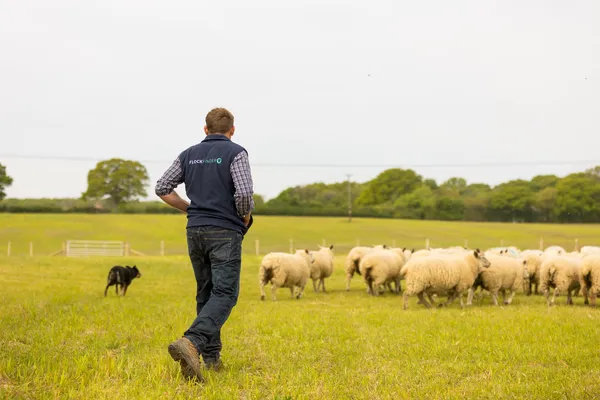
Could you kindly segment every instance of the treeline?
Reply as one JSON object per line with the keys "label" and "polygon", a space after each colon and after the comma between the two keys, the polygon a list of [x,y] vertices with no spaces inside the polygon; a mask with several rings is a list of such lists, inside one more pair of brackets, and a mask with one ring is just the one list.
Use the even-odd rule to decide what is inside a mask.
{"label": "treeline", "polygon": [[[568,223],[587,222],[600,222],[600,166],[563,177],[552,175],[539,175],[530,180],[514,180],[492,187],[483,183],[467,183],[463,178],[452,178],[439,184],[434,179],[426,179],[410,169],[388,169],[370,181],[362,183],[351,182],[350,187],[351,192],[352,216],[359,217],[394,218],[436,220],[492,221],[503,222],[557,222]],[[266,203],[260,195],[255,195],[255,215],[321,216],[346,216],[348,212],[348,182],[330,184],[318,183],[288,188]],[[0,212],[31,213],[144,213],[160,214],[179,213],[160,201],[131,201],[118,204],[109,200],[59,199],[6,199],[0,202]]]}
{"label": "treeline", "polygon": [[[554,175],[539,175],[530,180],[514,180],[492,187],[483,183],[467,183],[465,179],[456,177],[439,184],[434,180],[424,178],[412,170],[390,169],[383,172],[374,179],[361,184],[351,183],[351,192],[353,215],[379,217],[430,220],[450,220],[516,222],[600,222],[600,166],[582,172],[571,174],[561,178]],[[260,212],[267,214],[288,215],[347,215],[348,201],[348,187],[346,182],[331,184],[319,183],[289,188],[259,208]]]}

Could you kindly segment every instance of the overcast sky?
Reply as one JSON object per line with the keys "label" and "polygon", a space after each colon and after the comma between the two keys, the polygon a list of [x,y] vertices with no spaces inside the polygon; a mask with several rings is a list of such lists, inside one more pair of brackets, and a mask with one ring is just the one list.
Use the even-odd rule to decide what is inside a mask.
{"label": "overcast sky", "polygon": [[[347,173],[360,182],[373,178],[388,165],[413,166],[419,174],[442,181],[454,175],[489,184],[546,173],[565,175],[600,163],[600,3],[596,1],[324,1],[164,1],[0,0],[0,159],[16,182],[7,191],[9,197],[78,197],[86,188],[86,174],[98,160],[117,157],[144,161],[151,177],[150,198],[154,197],[153,185],[179,152],[203,139],[204,116],[213,107],[222,106],[232,110],[236,119],[236,141],[248,149],[257,193],[272,197],[286,187],[318,181],[328,182],[343,181]],[[90,161],[6,157],[10,155],[90,158]],[[520,165],[447,167],[442,165],[513,162]],[[318,167],[290,166],[299,164],[322,165]]]}

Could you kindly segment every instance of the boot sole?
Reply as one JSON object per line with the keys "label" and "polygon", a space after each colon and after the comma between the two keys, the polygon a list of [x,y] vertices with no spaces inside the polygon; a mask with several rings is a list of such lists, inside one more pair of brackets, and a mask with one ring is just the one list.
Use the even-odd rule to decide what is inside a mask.
{"label": "boot sole", "polygon": [[203,382],[204,380],[198,368],[197,371],[193,366],[193,360],[191,360],[189,354],[185,351],[181,349],[176,344],[170,344],[168,347],[168,351],[171,356],[173,360],[180,363],[182,375],[186,378],[192,380],[196,380],[199,382]]}

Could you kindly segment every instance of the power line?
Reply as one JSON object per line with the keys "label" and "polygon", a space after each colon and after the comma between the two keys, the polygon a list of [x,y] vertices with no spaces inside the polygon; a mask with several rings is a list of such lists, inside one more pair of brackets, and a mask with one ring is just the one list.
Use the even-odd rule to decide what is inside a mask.
{"label": "power line", "polygon": [[[493,162],[483,162],[448,164],[406,164],[402,163],[396,164],[317,164],[295,163],[251,163],[252,167],[301,168],[407,168],[456,168],[479,167],[500,167],[519,166],[562,165],[578,165],[600,163],[599,159],[594,160],[579,160],[563,161],[555,160],[543,161]],[[82,157],[43,155],[0,154],[0,158],[25,159],[48,160],[73,161],[101,161],[108,158]],[[137,160],[141,163],[146,164],[170,164],[174,160]]]}

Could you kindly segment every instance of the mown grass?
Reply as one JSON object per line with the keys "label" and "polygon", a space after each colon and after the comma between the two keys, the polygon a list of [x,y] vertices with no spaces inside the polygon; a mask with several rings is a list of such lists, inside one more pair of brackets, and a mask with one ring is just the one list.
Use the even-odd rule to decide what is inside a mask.
{"label": "mown grass", "polygon": [[[515,245],[521,248],[539,248],[541,237],[544,241],[544,246],[559,245],[572,251],[577,238],[579,246],[600,244],[600,225],[517,224],[368,219],[354,219],[350,224],[345,218],[326,218],[256,216],[255,224],[244,240],[244,251],[248,254],[255,254],[255,241],[259,239],[260,255],[272,251],[289,251],[291,238],[295,248],[314,247],[324,241],[328,244],[334,243],[339,252],[346,252],[358,242],[367,245],[384,243],[390,245],[423,248],[428,238],[432,247],[438,247],[467,244],[471,247],[489,248],[503,245]],[[121,240],[130,242],[131,248],[147,255],[160,255],[160,241],[165,242],[165,254],[170,255],[185,255],[187,251],[184,232],[186,220],[185,215],[106,215],[72,214],[0,214],[0,254],[5,254],[8,241],[12,242],[12,255],[29,255],[29,243],[33,242],[34,255],[48,255],[60,250],[63,241],[73,239]]]}
{"label": "mown grass", "polygon": [[186,383],[166,351],[168,343],[181,335],[193,318],[195,285],[188,259],[184,256],[120,258],[118,263],[136,263],[144,276],[134,281],[125,297],[116,297],[112,289],[106,299],[102,297],[107,274],[116,259],[69,259],[61,257],[0,257],[0,398],[29,399],[190,399],[400,399],[528,398],[532,399],[597,398],[600,391],[600,312],[584,306],[581,297],[575,298],[575,306],[565,306],[563,296],[556,307],[548,308],[541,297],[517,295],[511,307],[492,307],[488,297],[482,303],[461,311],[457,304],[449,309],[425,310],[412,299],[408,311],[401,310],[401,296],[368,297],[358,277],[353,280],[351,292],[344,291],[343,256],[337,257],[335,274],[326,282],[330,292],[315,294],[309,288],[301,300],[292,300],[288,290],[278,291],[278,301],[260,301],[257,278],[259,257],[244,255],[240,299],[223,331],[225,372],[207,374],[207,383],[202,386]]}

